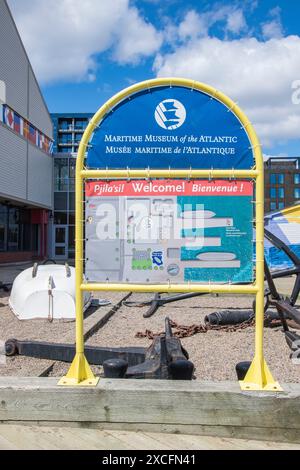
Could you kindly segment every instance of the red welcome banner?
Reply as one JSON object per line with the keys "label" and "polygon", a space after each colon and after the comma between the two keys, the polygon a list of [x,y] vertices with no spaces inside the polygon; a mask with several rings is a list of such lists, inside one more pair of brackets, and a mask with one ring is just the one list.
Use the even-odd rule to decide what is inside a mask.
{"label": "red welcome banner", "polygon": [[85,188],[87,198],[98,196],[104,197],[119,196],[154,196],[158,195],[169,196],[190,196],[194,195],[203,196],[253,196],[253,182],[242,180],[227,181],[229,180],[218,180],[214,181],[210,180],[174,180],[168,179],[166,180],[154,180],[150,181],[140,180],[134,180],[126,181],[122,180],[110,181],[95,181],[86,183]]}

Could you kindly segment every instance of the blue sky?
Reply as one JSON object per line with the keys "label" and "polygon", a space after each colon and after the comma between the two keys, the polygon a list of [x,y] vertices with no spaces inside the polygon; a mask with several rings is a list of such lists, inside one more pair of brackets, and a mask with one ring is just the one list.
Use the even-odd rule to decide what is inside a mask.
{"label": "blue sky", "polygon": [[112,95],[135,82],[159,76],[182,76],[205,82],[217,87],[238,102],[251,119],[261,139],[265,153],[271,155],[300,155],[300,81],[300,2],[293,0],[222,1],[142,0],[7,0],[10,6],[50,111],[55,112],[94,112]]}

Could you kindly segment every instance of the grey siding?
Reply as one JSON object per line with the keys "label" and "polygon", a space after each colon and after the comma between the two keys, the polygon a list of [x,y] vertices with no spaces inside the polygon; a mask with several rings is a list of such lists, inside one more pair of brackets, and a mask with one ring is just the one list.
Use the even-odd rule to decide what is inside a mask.
{"label": "grey siding", "polygon": [[33,73],[30,67],[29,72],[29,120],[39,129],[44,132],[47,136],[52,137],[53,133],[53,128],[52,121],[48,113],[49,112],[45,112],[45,106],[39,89],[36,83],[36,81]]}
{"label": "grey siding", "polygon": [[27,118],[28,116],[28,108],[27,95],[26,91],[28,86],[28,61],[21,42],[15,28],[14,24],[11,19],[10,13],[4,0],[0,0],[0,79],[6,82],[7,104],[19,112],[23,116]]}
{"label": "grey siding", "polygon": [[27,164],[27,142],[23,139],[19,137],[11,131],[0,124],[0,193],[11,197],[26,200],[26,190],[27,182],[26,184]]}
{"label": "grey siding", "polygon": [[52,206],[52,167],[53,162],[52,157],[48,156],[37,148],[29,144],[28,172],[28,199],[34,203],[38,203],[47,206]]}
{"label": "grey siding", "polygon": [[36,80],[26,53],[12,18],[5,0],[0,0],[0,80],[5,81],[7,89],[7,104],[28,120],[47,135],[52,138],[52,122],[45,104],[40,90]]}
{"label": "grey siding", "polygon": [[[52,138],[52,122],[24,48],[5,0],[0,0],[0,79],[6,83],[6,102],[11,108],[34,125],[48,136]],[[53,159],[36,147],[32,145],[0,123],[0,196],[15,200],[21,200],[26,203],[44,207],[52,208],[52,171]]]}

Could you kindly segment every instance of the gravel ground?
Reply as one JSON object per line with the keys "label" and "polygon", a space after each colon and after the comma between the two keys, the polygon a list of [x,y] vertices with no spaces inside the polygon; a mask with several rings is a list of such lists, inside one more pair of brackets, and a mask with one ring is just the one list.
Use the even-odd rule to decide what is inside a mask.
{"label": "gravel ground", "polygon": [[[88,340],[88,344],[107,346],[149,346],[152,342],[146,338],[135,338],[136,332],[148,329],[158,333],[164,329],[164,320],[166,316],[181,324],[188,325],[202,323],[206,314],[233,308],[239,310],[250,310],[253,298],[249,296],[223,296],[203,296],[170,304],[160,308],[151,318],[144,319],[143,314],[148,307],[132,308],[122,306],[109,321],[109,322]],[[190,357],[196,367],[196,378],[200,380],[236,380],[235,363],[252,359],[254,350],[254,327],[243,330],[231,333],[227,332],[213,331],[197,334],[191,337],[182,339],[183,346],[188,350]],[[75,325],[73,321],[55,321],[51,324],[46,320],[19,321],[12,313],[8,306],[8,294],[0,294],[0,340],[4,341],[10,338],[27,339],[62,342],[73,342]],[[265,356],[268,364],[275,378],[281,382],[300,382],[300,366],[292,363],[288,356],[290,352],[280,328],[274,329],[265,328]],[[0,365],[0,375],[36,376],[53,362],[49,361],[22,357],[6,358],[6,365]],[[68,370],[69,364],[56,362],[50,375],[60,377]],[[98,296],[107,298],[114,303],[120,298],[120,294],[104,293]],[[151,298],[152,294],[133,294],[129,300],[139,300]],[[93,366],[94,373],[99,374],[102,369]]]}
{"label": "gravel ground", "polygon": [[[75,340],[75,322],[72,320],[55,320],[51,323],[45,319],[41,319],[21,321],[12,313],[8,305],[9,295],[0,291],[0,344],[11,338],[15,338],[19,340],[31,340],[51,342],[60,342],[73,343]],[[5,364],[1,364],[1,354],[0,356],[0,376],[37,376],[47,367],[54,363],[51,361],[18,356],[6,358]],[[100,295],[94,295],[94,297],[109,299],[113,304],[108,307],[99,307],[102,309],[109,309],[122,298],[126,295],[119,293],[103,293]],[[63,370],[67,370],[69,365],[63,364],[59,367]],[[90,308],[87,313],[91,312]]]}
{"label": "gravel ground", "polygon": [[[158,333],[164,329],[164,320],[166,316],[180,324],[187,325],[203,323],[205,315],[217,311],[227,310],[233,307],[240,310],[250,310],[253,299],[249,296],[238,296],[232,297],[223,295],[218,297],[206,296],[172,303],[160,308],[151,318],[146,319],[142,316],[148,307],[136,308],[122,307],[117,313],[106,325],[88,340],[88,344],[95,345],[100,344],[104,346],[149,346],[152,342],[146,338],[135,338],[136,332],[148,329]],[[190,359],[194,362],[196,369],[196,378],[200,380],[211,380],[215,381],[230,380],[236,380],[235,366],[238,362],[252,359],[254,351],[254,328],[250,327],[244,330],[233,332],[210,331],[182,339],[182,343],[189,353]],[[275,378],[282,382],[300,382],[300,366],[293,364],[289,358],[290,352],[280,328],[273,329],[265,328],[265,356],[268,364]],[[134,294],[129,300],[137,300],[146,299],[150,295],[144,294]]]}

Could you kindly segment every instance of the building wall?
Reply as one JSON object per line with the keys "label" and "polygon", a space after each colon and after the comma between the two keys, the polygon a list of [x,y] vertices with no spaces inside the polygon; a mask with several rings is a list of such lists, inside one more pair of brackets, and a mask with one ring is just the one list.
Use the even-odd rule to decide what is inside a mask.
{"label": "building wall", "polygon": [[53,207],[53,157],[44,155],[41,159],[41,151],[35,147],[29,144],[28,161],[28,199],[32,201],[39,201],[40,205]]}
{"label": "building wall", "polygon": [[32,70],[29,65],[29,88],[28,117],[29,121],[42,131],[47,135],[51,137],[53,136],[53,128],[52,121],[40,92],[40,90],[36,82],[36,80]]}
{"label": "building wall", "polygon": [[17,136],[11,131],[0,123],[0,194],[4,197],[25,200],[27,199],[27,150],[28,144],[25,140]]}
{"label": "building wall", "polygon": [[[52,157],[0,122],[0,197],[14,201],[51,209],[52,205],[53,164]],[[10,12],[5,0],[0,0],[0,80],[4,81],[6,86],[6,104],[23,118],[27,120],[47,136],[52,138],[53,132],[52,122],[47,108],[37,83],[29,61]]]}
{"label": "building wall", "polygon": [[[74,259],[75,253],[75,176],[76,154],[78,150],[79,142],[87,125],[93,114],[91,113],[64,113],[62,114],[52,114],[54,129],[54,214],[52,221],[53,227],[50,234],[49,241],[51,237],[51,249],[52,257],[58,259],[68,258],[70,260]],[[62,143],[66,134],[71,143],[66,145]],[[59,243],[63,238],[65,243]]]}
{"label": "building wall", "polygon": [[265,163],[265,212],[267,213],[293,205],[296,202],[300,200],[300,158],[280,159],[274,158]]}
{"label": "building wall", "polygon": [[0,0],[0,79],[6,83],[7,102],[13,109],[17,110],[23,117],[28,117],[28,105],[27,94],[23,92],[28,89],[28,61],[21,42],[15,27],[5,0]]}
{"label": "building wall", "polygon": [[[81,138],[89,120],[93,117],[93,113],[51,113],[53,124],[54,148],[53,146],[54,153],[69,153],[67,154],[76,153],[78,150],[79,144],[78,139],[82,139]],[[63,144],[63,140],[67,135],[71,143]]]}

